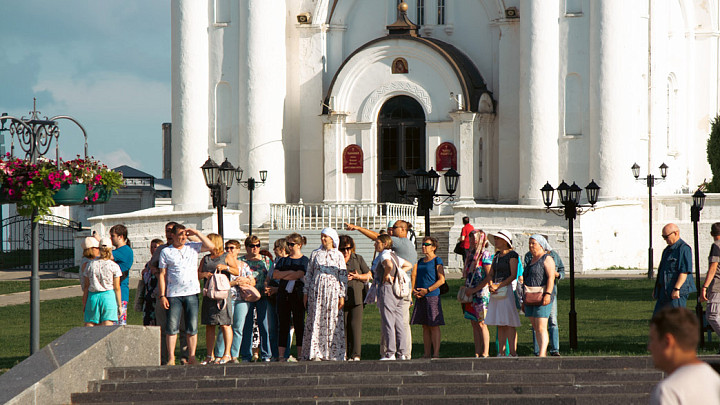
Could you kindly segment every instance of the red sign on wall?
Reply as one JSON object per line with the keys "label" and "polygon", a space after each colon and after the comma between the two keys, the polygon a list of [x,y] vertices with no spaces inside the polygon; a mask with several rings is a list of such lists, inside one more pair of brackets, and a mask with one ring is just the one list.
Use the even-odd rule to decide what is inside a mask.
{"label": "red sign on wall", "polygon": [[343,173],[363,173],[363,153],[362,148],[358,145],[354,144],[348,146],[343,150],[342,161],[342,169]]}
{"label": "red sign on wall", "polygon": [[436,170],[441,171],[449,170],[451,168],[457,170],[457,151],[455,147],[452,143],[448,142],[444,142],[437,147],[436,152]]}

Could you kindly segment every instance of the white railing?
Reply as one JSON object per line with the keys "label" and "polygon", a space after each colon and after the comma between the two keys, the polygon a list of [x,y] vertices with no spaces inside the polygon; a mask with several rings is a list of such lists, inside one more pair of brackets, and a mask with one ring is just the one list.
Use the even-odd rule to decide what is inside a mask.
{"label": "white railing", "polygon": [[306,203],[299,204],[271,204],[271,229],[292,230],[301,230],[322,229],[326,227],[332,227],[338,229],[342,228],[344,223],[351,223],[369,229],[377,230],[385,228],[389,221],[395,221],[400,219],[416,223],[417,205],[390,203],[338,203],[334,204]]}

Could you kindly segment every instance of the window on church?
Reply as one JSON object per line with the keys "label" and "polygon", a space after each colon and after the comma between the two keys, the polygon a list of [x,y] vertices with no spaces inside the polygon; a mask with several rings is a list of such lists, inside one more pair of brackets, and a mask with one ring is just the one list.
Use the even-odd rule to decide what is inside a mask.
{"label": "window on church", "polygon": [[479,182],[483,183],[483,161],[482,157],[484,156],[483,151],[483,138],[480,138],[479,141],[478,158],[477,158],[479,169],[479,173],[478,178]]}
{"label": "window on church", "polygon": [[445,0],[438,0],[437,5],[437,24],[439,25],[443,25],[445,24],[446,16],[446,9]]}
{"label": "window on church", "polygon": [[668,153],[674,153],[677,151],[676,136],[676,117],[678,113],[677,108],[677,88],[674,75],[671,74],[668,78],[666,89],[666,141]]}
{"label": "window on church", "polygon": [[219,82],[216,87],[215,108],[215,137],[216,143],[230,144],[232,140],[232,134],[231,129],[233,116],[231,111],[232,103],[232,92],[230,86],[227,82]]}
{"label": "window on church", "polygon": [[577,136],[582,135],[583,113],[583,108],[584,104],[583,99],[582,78],[576,73],[571,73],[566,76],[565,85],[565,106],[564,113],[565,135],[572,136]]}
{"label": "window on church", "polygon": [[416,23],[419,25],[424,25],[425,23],[425,1],[423,0],[417,0],[417,4],[416,8],[417,12],[417,19]]}
{"label": "window on church", "polygon": [[565,3],[565,14],[572,15],[578,15],[582,14],[582,1],[584,0],[566,0]]}
{"label": "window on church", "polygon": [[229,0],[215,0],[215,24],[226,24],[230,23],[230,5]]}

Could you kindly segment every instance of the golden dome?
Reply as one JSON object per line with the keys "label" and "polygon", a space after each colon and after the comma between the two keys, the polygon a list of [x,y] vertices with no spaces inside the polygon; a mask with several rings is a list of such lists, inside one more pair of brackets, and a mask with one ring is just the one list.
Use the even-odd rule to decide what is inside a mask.
{"label": "golden dome", "polygon": [[402,12],[407,12],[408,8],[409,8],[407,3],[403,1],[403,2],[398,5],[398,10]]}

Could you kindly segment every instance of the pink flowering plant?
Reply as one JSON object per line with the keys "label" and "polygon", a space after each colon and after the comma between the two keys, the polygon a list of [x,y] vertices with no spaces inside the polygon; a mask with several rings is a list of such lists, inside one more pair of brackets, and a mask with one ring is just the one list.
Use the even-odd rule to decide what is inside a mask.
{"label": "pink flowering plant", "polygon": [[65,185],[80,184],[84,185],[87,189],[86,201],[93,201],[98,199],[98,189],[108,192],[116,192],[123,184],[122,174],[111,170],[99,162],[91,158],[87,159],[78,158],[73,160],[56,162],[45,158],[40,158],[33,164],[28,160],[16,158],[7,154],[0,159],[0,198],[17,204],[17,210],[21,215],[30,216],[36,207],[40,215],[50,215],[50,207],[57,205],[53,198],[54,194]]}

